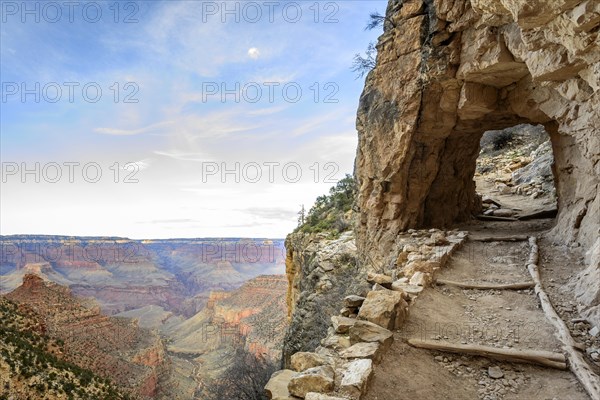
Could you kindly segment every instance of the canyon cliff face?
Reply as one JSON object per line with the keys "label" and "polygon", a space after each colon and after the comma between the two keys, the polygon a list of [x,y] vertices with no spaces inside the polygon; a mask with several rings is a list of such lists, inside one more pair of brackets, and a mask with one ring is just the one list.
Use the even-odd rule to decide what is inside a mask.
{"label": "canyon cliff face", "polygon": [[283,275],[261,275],[246,282],[240,287],[232,291],[214,291],[209,294],[207,303],[205,308],[188,319],[183,319],[167,314],[160,310],[138,310],[134,313],[127,313],[128,317],[138,318],[141,325],[150,326],[160,331],[162,336],[167,338],[167,353],[175,366],[176,374],[172,382],[187,394],[182,399],[203,398],[206,383],[218,378],[233,363],[236,351],[241,348],[260,357],[265,357],[274,363],[278,363],[281,357],[282,342],[287,327],[286,302],[287,278]]}
{"label": "canyon cliff face", "polygon": [[[487,130],[507,128],[520,123],[542,124],[550,134],[555,160],[553,168],[559,204],[559,214],[551,234],[557,242],[593,249],[598,247],[600,212],[600,133],[600,49],[598,35],[600,24],[600,5],[597,1],[565,0],[550,2],[543,0],[390,0],[382,34],[379,40],[377,66],[369,73],[360,102],[357,119],[359,142],[355,166],[358,189],[359,216],[356,229],[358,254],[369,257],[376,267],[385,268],[396,255],[394,241],[398,233],[409,228],[442,227],[468,219],[478,206],[473,178],[482,134]],[[600,300],[598,285],[592,280],[598,273],[588,273],[578,284],[583,297],[591,308]]]}
{"label": "canyon cliff face", "polygon": [[200,357],[206,359],[202,363],[206,369],[222,364],[222,362],[212,363],[212,359],[225,349],[234,348],[239,345],[256,354],[264,354],[275,360],[280,359],[283,335],[287,327],[285,297],[287,286],[287,281],[284,275],[263,275],[250,280],[232,292],[215,291],[210,293],[206,308],[190,318],[175,325],[157,326],[161,331],[173,340],[167,349],[174,355]]}
{"label": "canyon cliff face", "polygon": [[244,337],[246,347],[251,352],[257,355],[263,354],[267,355],[273,360],[279,360],[284,333],[287,327],[285,297],[287,286],[287,281],[283,275],[265,275],[253,279],[247,282],[235,291],[229,292],[227,296],[215,302],[212,312],[213,322],[220,321],[223,325],[237,328],[240,336]]}
{"label": "canyon cliff face", "polygon": [[366,281],[366,272],[358,263],[354,235],[350,232],[344,232],[336,239],[329,239],[327,234],[315,234],[293,233],[288,236],[285,243],[287,252],[286,261],[286,273],[288,282],[287,301],[290,325],[285,337],[283,348],[283,365],[289,368],[290,358],[294,353],[301,351],[313,351],[326,335],[331,322],[330,317],[338,314],[345,296],[358,293],[367,293],[369,286]]}

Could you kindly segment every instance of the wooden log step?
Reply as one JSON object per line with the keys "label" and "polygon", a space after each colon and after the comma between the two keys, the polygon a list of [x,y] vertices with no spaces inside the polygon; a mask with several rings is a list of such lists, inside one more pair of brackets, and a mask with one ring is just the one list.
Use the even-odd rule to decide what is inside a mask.
{"label": "wooden log step", "polygon": [[554,218],[556,217],[558,213],[558,209],[551,209],[547,210],[543,210],[519,216],[518,219],[522,221],[530,220],[535,219],[543,219]]}
{"label": "wooden log step", "polygon": [[504,217],[489,215],[478,214],[476,217],[477,219],[487,221],[500,221],[509,222],[520,221],[516,218],[510,217]]}
{"label": "wooden log step", "polygon": [[518,290],[531,288],[535,287],[535,283],[533,281],[527,282],[510,283],[506,284],[490,283],[470,283],[458,282],[447,280],[441,279],[437,279],[436,283],[442,285],[454,286],[465,289],[490,290]]}
{"label": "wooden log step", "polygon": [[482,201],[483,204],[493,204],[499,208],[504,208],[500,203],[496,201],[491,198],[487,197],[488,198],[483,198]]}
{"label": "wooden log step", "polygon": [[508,236],[469,236],[469,240],[481,242],[506,241],[509,242],[527,241],[529,236],[523,235],[510,235]]}
{"label": "wooden log step", "polygon": [[489,346],[476,345],[472,344],[457,344],[430,340],[414,339],[409,339],[408,343],[414,347],[432,350],[486,357],[498,360],[519,363],[525,363],[565,370],[567,369],[566,360],[564,354],[538,350],[525,350],[497,348]]}

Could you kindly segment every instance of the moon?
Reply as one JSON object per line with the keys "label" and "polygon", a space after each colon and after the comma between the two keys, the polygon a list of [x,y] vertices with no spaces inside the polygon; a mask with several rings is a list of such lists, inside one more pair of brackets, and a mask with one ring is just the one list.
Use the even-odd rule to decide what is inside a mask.
{"label": "moon", "polygon": [[260,54],[259,48],[253,47],[249,49],[247,53],[250,58],[255,59],[255,60],[259,58]]}

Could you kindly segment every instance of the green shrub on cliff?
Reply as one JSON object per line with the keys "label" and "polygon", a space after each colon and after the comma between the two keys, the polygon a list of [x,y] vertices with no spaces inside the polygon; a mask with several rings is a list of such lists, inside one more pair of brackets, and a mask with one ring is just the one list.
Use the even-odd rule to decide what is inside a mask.
{"label": "green shrub on cliff", "polygon": [[356,191],[356,184],[353,176],[347,175],[331,188],[328,195],[319,196],[304,219],[304,223],[300,225],[296,228],[295,232],[312,233],[327,232],[336,235],[349,229],[351,225],[348,215],[354,202]]}

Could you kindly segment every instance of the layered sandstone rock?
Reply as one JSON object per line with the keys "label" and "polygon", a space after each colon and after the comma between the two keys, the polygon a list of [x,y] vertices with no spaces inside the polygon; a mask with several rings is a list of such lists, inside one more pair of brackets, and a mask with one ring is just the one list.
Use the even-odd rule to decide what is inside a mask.
{"label": "layered sandstone rock", "polygon": [[281,348],[285,331],[287,327],[285,296],[287,289],[287,278],[283,275],[263,275],[250,280],[243,285],[215,304],[213,317],[213,321],[222,322],[224,327],[236,327],[240,335],[244,337],[249,350],[257,354],[267,354],[274,360],[279,360],[281,353]]}
{"label": "layered sandstone rock", "polygon": [[599,233],[600,209],[600,133],[600,50],[598,35],[600,23],[600,3],[593,0],[562,0],[555,2],[536,0],[390,0],[383,33],[379,40],[377,67],[369,74],[360,102],[357,120],[359,139],[356,162],[359,216],[356,232],[358,254],[369,257],[376,268],[386,268],[397,255],[395,241],[399,232],[416,227],[442,227],[469,218],[476,207],[474,175],[480,139],[484,131],[510,127],[520,123],[543,124],[550,135],[555,159],[554,172],[559,202],[559,213],[553,233],[557,240],[591,247]]}
{"label": "layered sandstone rock", "polygon": [[220,368],[222,361],[218,359],[218,352],[243,343],[249,351],[258,354],[267,354],[274,360],[278,360],[281,354],[281,347],[287,324],[285,299],[287,288],[287,278],[283,275],[263,275],[250,280],[239,288],[231,292],[214,291],[210,293],[207,307],[192,317],[173,326],[165,327],[164,331],[173,339],[168,348],[172,352],[187,355],[193,354],[206,356],[203,367],[204,372],[210,370],[214,367]]}

